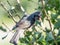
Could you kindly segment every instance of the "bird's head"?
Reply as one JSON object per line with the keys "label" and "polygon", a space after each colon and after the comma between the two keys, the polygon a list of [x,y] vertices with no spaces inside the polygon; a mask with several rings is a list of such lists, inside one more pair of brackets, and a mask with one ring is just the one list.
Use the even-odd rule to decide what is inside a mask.
{"label": "bird's head", "polygon": [[40,11],[36,11],[35,13],[34,11],[34,18],[35,20],[39,20],[41,16],[41,15]]}

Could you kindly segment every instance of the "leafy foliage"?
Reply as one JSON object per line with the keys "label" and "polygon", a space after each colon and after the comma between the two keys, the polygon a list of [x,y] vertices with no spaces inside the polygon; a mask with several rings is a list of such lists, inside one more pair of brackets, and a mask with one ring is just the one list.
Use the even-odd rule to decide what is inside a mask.
{"label": "leafy foliage", "polygon": [[[36,10],[40,10],[42,12],[42,16],[41,19],[42,21],[36,21],[34,26],[32,27],[32,31],[27,31],[25,32],[25,37],[24,38],[20,38],[19,42],[20,41],[20,43],[25,43],[26,45],[60,45],[60,0],[43,0],[43,5],[42,5],[42,0],[39,0],[36,2],[36,0],[27,0],[27,2],[29,2],[30,3],[31,2],[31,3],[35,3],[36,2],[37,5],[38,5],[38,7],[36,7],[34,11]],[[19,15],[19,14],[21,14],[22,12],[21,12],[21,9],[19,8],[20,6],[17,4],[13,6],[16,8],[13,10],[11,9],[9,10],[13,14],[13,17],[14,15],[18,14],[20,17],[21,15]],[[49,24],[43,25],[43,26],[49,25],[49,26],[45,27],[45,29],[44,29],[44,27],[42,27],[42,24],[41,23],[45,23],[48,22],[49,23],[50,20],[50,23],[53,25],[51,26],[53,29],[50,28],[50,29],[48,27],[50,27],[50,25]],[[54,32],[56,28],[58,32],[57,36],[55,36],[55,32]],[[0,26],[0,28],[1,30],[6,31],[5,29]],[[43,11],[43,8],[46,10],[46,12]],[[35,5],[31,6],[29,5],[30,7],[33,7]],[[47,19],[46,14],[47,14],[48,17],[48,19]],[[25,6],[26,10],[28,9]],[[43,28],[41,29],[41,27]],[[26,4],[28,5],[27,3]],[[46,22],[45,22],[46,19]],[[23,2],[25,4],[24,2]],[[38,28],[36,29],[36,28]],[[45,30],[43,31],[43,30]],[[54,39],[54,38],[56,38]],[[55,42],[56,41],[56,43]],[[35,1],[35,2],[34,2]],[[24,5],[23,5],[24,6]],[[30,8],[29,8],[30,9]],[[29,11],[29,10],[28,10]],[[15,12],[14,12],[15,11]],[[9,18],[9,17],[8,17]],[[49,19],[49,20],[48,20]],[[53,31],[52,31],[53,30]],[[56,44],[57,43],[57,44]]]}

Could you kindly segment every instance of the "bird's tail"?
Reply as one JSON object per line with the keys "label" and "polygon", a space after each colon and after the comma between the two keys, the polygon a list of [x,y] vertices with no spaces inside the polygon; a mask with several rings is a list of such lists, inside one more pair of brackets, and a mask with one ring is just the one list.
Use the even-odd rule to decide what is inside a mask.
{"label": "bird's tail", "polygon": [[17,45],[17,43],[19,39],[22,35],[24,32],[24,30],[20,29],[21,30],[16,30],[16,31],[11,40],[10,39],[10,43],[14,43],[12,44]]}

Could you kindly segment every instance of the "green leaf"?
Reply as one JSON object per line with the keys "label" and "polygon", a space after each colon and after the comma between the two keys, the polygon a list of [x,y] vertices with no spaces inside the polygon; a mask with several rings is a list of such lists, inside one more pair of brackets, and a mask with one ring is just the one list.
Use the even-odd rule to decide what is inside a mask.
{"label": "green leaf", "polygon": [[55,30],[56,28],[59,29],[60,27],[60,21],[59,21],[55,23],[54,26]]}
{"label": "green leaf", "polygon": [[46,34],[46,41],[50,43],[54,40],[54,38],[51,32],[50,32]]}
{"label": "green leaf", "polygon": [[56,22],[55,20],[56,20],[58,15],[56,14],[51,14],[51,21],[54,25]]}
{"label": "green leaf", "polygon": [[38,19],[35,23],[36,27],[38,24],[41,26],[41,22],[39,22]]}
{"label": "green leaf", "polygon": [[28,36],[32,34],[32,32],[28,31],[26,31],[26,35],[24,36]]}

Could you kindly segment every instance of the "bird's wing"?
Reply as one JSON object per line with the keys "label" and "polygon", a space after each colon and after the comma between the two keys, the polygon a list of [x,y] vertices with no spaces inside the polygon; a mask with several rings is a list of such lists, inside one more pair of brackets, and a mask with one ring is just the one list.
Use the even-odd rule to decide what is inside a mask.
{"label": "bird's wing", "polygon": [[[20,28],[21,27],[22,27],[22,25],[24,26],[25,23],[24,23],[27,20],[28,16],[26,15],[23,16],[22,18],[17,22],[16,25],[12,28],[12,30],[17,29],[18,27]],[[21,25],[21,26],[20,25]],[[19,27],[20,26],[20,27]]]}
{"label": "bird's wing", "polygon": [[24,20],[26,20],[29,15],[25,15],[19,20],[18,24],[19,23]]}
{"label": "bird's wing", "polygon": [[30,16],[29,15],[27,16],[23,16],[22,19],[16,24],[20,27],[18,28],[28,28],[30,25],[30,21],[29,21],[26,19]]}
{"label": "bird's wing", "polygon": [[19,28],[27,28],[31,25],[30,22],[31,21],[26,20],[25,21],[21,21],[19,24]]}

